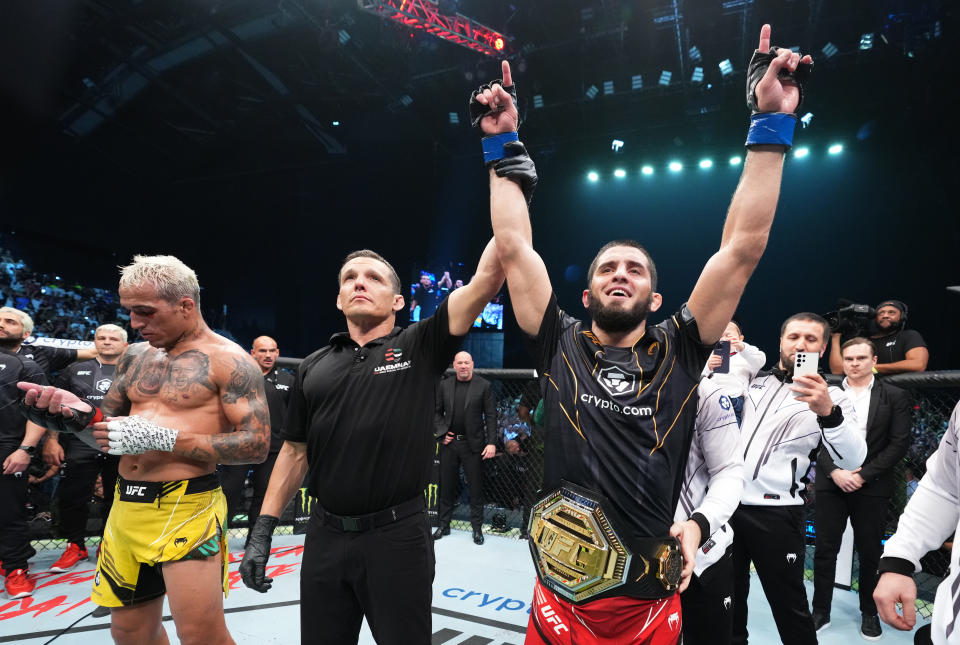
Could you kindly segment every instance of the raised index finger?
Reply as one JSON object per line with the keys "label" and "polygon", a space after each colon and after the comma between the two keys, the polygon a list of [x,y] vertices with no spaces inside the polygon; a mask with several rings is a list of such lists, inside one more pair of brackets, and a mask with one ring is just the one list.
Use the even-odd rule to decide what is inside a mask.
{"label": "raised index finger", "polygon": [[[502,75],[504,86],[507,87],[513,85],[511,72],[509,62],[506,60],[502,60]],[[769,38],[768,40],[768,47],[769,45]]]}
{"label": "raised index finger", "polygon": [[767,53],[770,49],[771,26],[768,24],[764,24],[761,29],[758,51],[762,53]]}

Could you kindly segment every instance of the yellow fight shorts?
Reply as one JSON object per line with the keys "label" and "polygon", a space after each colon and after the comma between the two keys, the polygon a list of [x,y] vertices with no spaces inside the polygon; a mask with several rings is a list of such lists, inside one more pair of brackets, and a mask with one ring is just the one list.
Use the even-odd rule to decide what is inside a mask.
{"label": "yellow fight shorts", "polygon": [[167,482],[133,481],[118,477],[113,505],[106,524],[91,596],[92,602],[105,607],[129,606],[157,598],[167,593],[161,572],[162,563],[213,557],[220,557],[224,595],[228,592],[228,550],[225,530],[227,507],[217,474],[213,473],[196,478]]}

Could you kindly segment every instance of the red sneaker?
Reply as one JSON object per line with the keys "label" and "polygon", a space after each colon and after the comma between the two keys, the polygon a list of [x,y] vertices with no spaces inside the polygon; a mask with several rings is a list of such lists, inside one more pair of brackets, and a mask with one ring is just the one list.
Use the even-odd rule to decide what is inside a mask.
{"label": "red sneaker", "polygon": [[5,579],[5,589],[9,598],[14,599],[31,596],[35,587],[35,582],[28,577],[26,569],[17,569],[8,574]]}
{"label": "red sneaker", "polygon": [[88,554],[86,548],[82,548],[78,545],[74,543],[70,543],[62,556],[50,567],[50,571],[55,572],[67,572],[73,569],[79,563],[88,559]]}

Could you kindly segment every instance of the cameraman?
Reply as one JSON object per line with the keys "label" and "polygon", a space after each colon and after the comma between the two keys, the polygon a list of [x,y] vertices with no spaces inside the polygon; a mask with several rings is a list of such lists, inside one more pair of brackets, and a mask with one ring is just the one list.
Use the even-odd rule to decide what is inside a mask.
{"label": "cameraman", "polygon": [[[876,347],[878,362],[875,368],[877,374],[885,375],[909,372],[921,372],[926,370],[929,358],[929,353],[924,340],[916,330],[904,329],[907,319],[908,307],[901,301],[892,299],[881,302],[877,307],[870,337]],[[844,326],[845,320],[841,316],[839,326],[833,329],[829,363],[831,374],[843,374],[840,347],[846,336],[856,336],[859,329],[848,329]]]}

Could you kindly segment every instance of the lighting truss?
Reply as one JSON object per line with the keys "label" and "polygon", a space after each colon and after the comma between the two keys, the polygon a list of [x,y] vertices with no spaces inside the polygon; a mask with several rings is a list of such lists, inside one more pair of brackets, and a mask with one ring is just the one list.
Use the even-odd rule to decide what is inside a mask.
{"label": "lighting truss", "polygon": [[381,18],[386,18],[412,29],[418,29],[437,37],[491,57],[503,57],[506,53],[506,39],[504,35],[461,14],[449,15],[442,14],[437,3],[429,0],[357,0],[359,9]]}

